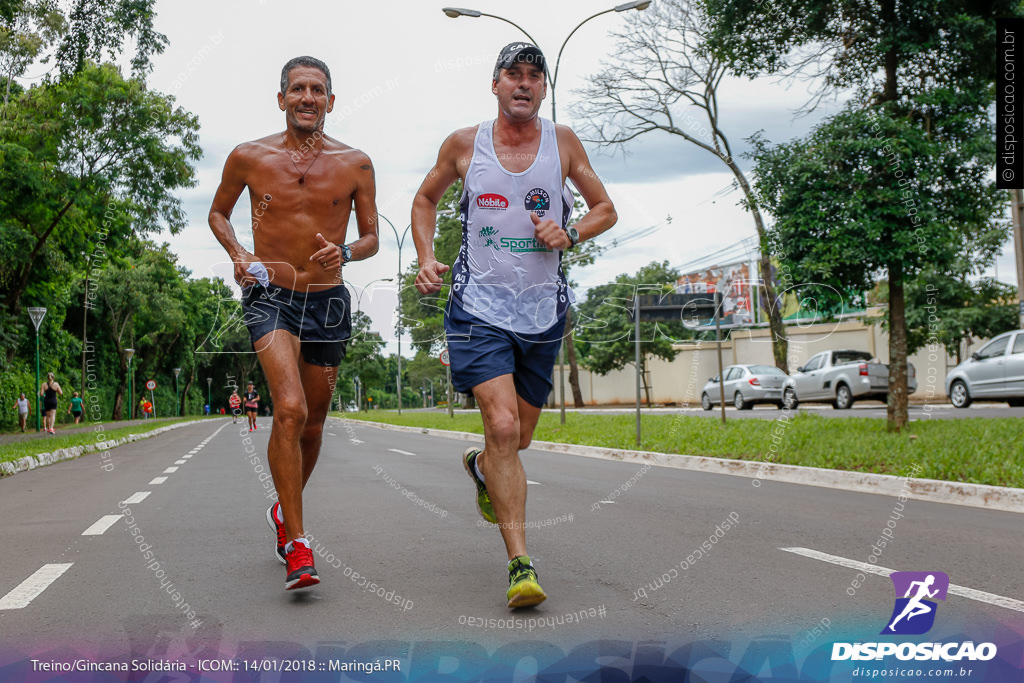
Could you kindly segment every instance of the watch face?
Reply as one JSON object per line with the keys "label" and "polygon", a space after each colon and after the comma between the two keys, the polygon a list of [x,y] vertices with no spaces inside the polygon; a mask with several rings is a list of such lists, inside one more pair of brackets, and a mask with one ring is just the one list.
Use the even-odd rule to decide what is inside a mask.
{"label": "watch face", "polygon": [[574,247],[579,241],[579,236],[578,232],[574,227],[570,227],[568,231],[569,236]]}

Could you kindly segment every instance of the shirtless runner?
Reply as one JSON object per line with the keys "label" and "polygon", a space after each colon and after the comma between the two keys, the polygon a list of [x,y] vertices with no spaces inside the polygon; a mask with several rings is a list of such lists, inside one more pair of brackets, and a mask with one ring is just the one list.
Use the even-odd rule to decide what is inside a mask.
{"label": "shirtless runner", "polygon": [[[374,255],[378,248],[374,171],[368,155],[323,134],[324,120],[334,105],[329,67],[313,57],[298,57],[289,61],[282,70],[278,107],[285,113],[286,130],[236,147],[229,155],[208,218],[214,234],[234,262],[234,278],[242,288],[242,302],[250,338],[261,363],[275,409],[268,449],[268,460],[279,500],[267,512],[267,521],[277,533],[276,557],[286,565],[286,591],[320,583],[310,548],[304,534],[302,492],[318,460],[325,419],[351,328],[348,291],[342,283],[342,265]],[[229,219],[236,201],[246,187],[251,201],[254,254],[240,246]],[[359,237],[346,245],[346,230],[354,206]]]}

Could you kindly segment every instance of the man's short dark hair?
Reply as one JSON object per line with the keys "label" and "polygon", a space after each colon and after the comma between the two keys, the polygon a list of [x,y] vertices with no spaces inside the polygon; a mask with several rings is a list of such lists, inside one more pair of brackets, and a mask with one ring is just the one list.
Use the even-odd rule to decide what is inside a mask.
{"label": "man's short dark hair", "polygon": [[301,67],[310,67],[320,70],[326,78],[327,90],[328,95],[332,95],[332,81],[329,69],[325,63],[311,56],[299,56],[288,61],[284,66],[281,73],[281,79],[280,83],[281,93],[285,94],[289,85],[290,73],[294,68]]}

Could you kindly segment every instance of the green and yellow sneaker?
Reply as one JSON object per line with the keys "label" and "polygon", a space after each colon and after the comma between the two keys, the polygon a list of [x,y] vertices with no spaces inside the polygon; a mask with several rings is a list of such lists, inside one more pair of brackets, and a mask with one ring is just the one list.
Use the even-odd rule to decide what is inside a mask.
{"label": "green and yellow sneaker", "polygon": [[477,488],[476,506],[481,516],[487,521],[493,524],[498,523],[484,482],[480,480],[475,471],[474,466],[475,459],[482,452],[478,449],[470,447],[463,454],[463,465],[469,475],[474,482]]}
{"label": "green and yellow sneaker", "polygon": [[507,592],[507,606],[512,609],[533,606],[543,602],[547,597],[537,580],[537,573],[529,557],[524,555],[515,557],[508,565],[510,587]]}

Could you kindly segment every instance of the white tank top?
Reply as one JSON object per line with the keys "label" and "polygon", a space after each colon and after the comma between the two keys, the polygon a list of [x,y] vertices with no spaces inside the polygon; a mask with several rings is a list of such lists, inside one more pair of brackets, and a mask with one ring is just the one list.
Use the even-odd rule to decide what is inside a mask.
{"label": "white tank top", "polygon": [[522,334],[535,334],[548,330],[564,317],[567,307],[574,299],[561,268],[562,251],[548,249],[534,238],[535,227],[528,214],[533,211],[542,219],[552,219],[564,229],[568,223],[573,205],[573,196],[563,181],[554,124],[542,118],[541,140],[535,160],[525,172],[513,173],[505,169],[498,160],[493,145],[493,121],[481,123],[475,138],[473,154],[460,201],[460,215],[463,231],[461,248],[453,268],[452,300],[467,312],[497,327]]}

